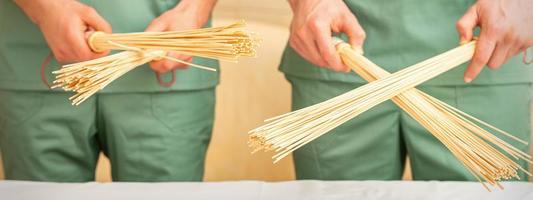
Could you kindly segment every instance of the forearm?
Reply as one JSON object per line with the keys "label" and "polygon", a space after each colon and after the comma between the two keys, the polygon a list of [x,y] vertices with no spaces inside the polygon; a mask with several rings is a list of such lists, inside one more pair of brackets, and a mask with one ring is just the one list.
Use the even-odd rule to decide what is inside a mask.
{"label": "forearm", "polygon": [[287,0],[288,4],[289,4],[294,15],[308,15],[309,12],[314,12],[315,8],[321,7],[325,4],[330,4],[330,5],[334,4],[337,5],[341,4],[345,6],[346,6],[344,2],[345,1],[339,0]]}
{"label": "forearm", "polygon": [[183,0],[179,3],[186,6],[194,6],[194,8],[196,8],[201,11],[207,12],[211,12],[216,4],[218,0]]}
{"label": "forearm", "polygon": [[200,14],[198,16],[198,20],[199,24],[205,24],[209,18],[217,2],[217,0],[181,0],[179,4],[174,7],[173,10],[176,10],[182,12],[186,12],[193,11]]}
{"label": "forearm", "polygon": [[23,12],[27,15],[32,22],[38,24],[39,19],[38,15],[39,16],[36,11],[43,10],[45,9],[45,4],[43,0],[14,0],[14,2],[17,6],[21,8]]}

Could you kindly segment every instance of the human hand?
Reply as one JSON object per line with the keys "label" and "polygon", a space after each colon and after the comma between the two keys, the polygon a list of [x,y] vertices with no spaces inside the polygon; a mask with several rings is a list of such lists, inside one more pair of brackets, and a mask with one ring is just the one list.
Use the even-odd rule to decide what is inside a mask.
{"label": "human hand", "polygon": [[349,38],[349,43],[355,48],[362,50],[362,48],[366,35],[355,16],[349,9],[345,3],[341,0],[288,0],[293,10],[293,18],[290,29],[290,35],[289,42],[292,48],[303,57],[312,63],[321,67],[328,68],[337,71],[349,72],[350,68],[345,66],[342,62],[337,52],[332,40],[332,32],[339,33],[345,33]]}
{"label": "human hand", "polygon": [[465,82],[469,83],[476,78],[486,64],[491,69],[497,69],[508,60],[515,55],[533,45],[533,1],[529,0],[478,0],[474,5],[470,7],[463,17],[457,23],[457,28],[462,42],[473,40],[473,32],[475,27],[479,26],[481,29],[474,56],[471,62],[465,72],[464,77]]}
{"label": "human hand", "polygon": [[57,61],[61,63],[76,62],[93,59],[107,55],[109,52],[96,53],[91,50],[87,42],[88,35],[94,31],[100,31],[110,33],[112,32],[111,27],[93,8],[74,0],[15,0],[15,2],[26,14],[41,30],[48,45]]}
{"label": "human hand", "polygon": [[[151,22],[145,31],[148,32],[175,31],[194,29],[203,27],[208,20],[211,12],[217,0],[205,0],[201,1],[195,0],[183,0],[174,8],[166,12]],[[163,60],[154,61],[150,62],[150,65],[153,70],[159,73],[165,73],[179,68],[182,69],[189,67],[185,64],[163,59]],[[168,52],[167,56],[176,58],[188,62],[192,62],[192,57],[187,55],[181,55],[176,52]]]}

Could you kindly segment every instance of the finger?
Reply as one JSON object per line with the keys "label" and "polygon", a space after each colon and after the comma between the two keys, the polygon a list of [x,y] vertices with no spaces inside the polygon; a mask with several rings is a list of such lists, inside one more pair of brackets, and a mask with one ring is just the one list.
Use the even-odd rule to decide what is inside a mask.
{"label": "finger", "polygon": [[497,69],[506,61],[508,52],[509,51],[511,46],[510,45],[509,43],[501,42],[500,42],[496,44],[495,49],[487,65],[490,69]]}
{"label": "finger", "polygon": [[519,45],[518,43],[513,44],[515,45],[511,45],[511,47],[507,53],[505,61],[506,60],[508,60],[515,56],[523,51],[524,47]]}
{"label": "finger", "polygon": [[496,43],[494,39],[492,39],[490,35],[488,35],[486,30],[482,29],[480,37],[477,43],[474,55],[472,60],[465,72],[464,77],[465,82],[469,83],[476,78],[478,74],[482,71],[483,67],[487,64],[495,48]]}
{"label": "finger", "polygon": [[519,39],[514,38],[514,41],[512,37],[507,37],[507,42],[511,43],[510,41],[512,40],[512,43],[512,44],[511,44],[508,52],[507,53],[505,61],[510,59],[518,54],[519,54],[528,48],[527,43],[525,43]]}
{"label": "finger", "polygon": [[472,40],[473,38],[473,33],[474,29],[479,23],[479,19],[476,5],[470,7],[462,17],[458,20],[456,24],[456,28],[459,34],[461,44],[465,43]]}
{"label": "finger", "polygon": [[366,39],[366,34],[364,30],[359,23],[355,16],[352,15],[348,17],[347,18],[344,23],[341,24],[340,31],[345,33],[348,36],[350,45],[354,48],[359,50],[362,51],[365,39]]}
{"label": "finger", "polygon": [[157,18],[153,20],[152,21],[145,30],[145,32],[158,32],[165,31],[167,28],[167,24],[160,22]]}
{"label": "finger", "polygon": [[95,56],[89,46],[87,45],[85,37],[84,32],[80,32],[76,33],[72,33],[68,38],[69,44],[70,45],[69,49],[70,49],[74,52],[74,56],[71,61],[75,61],[76,62],[89,60]]}
{"label": "finger", "polygon": [[309,53],[305,50],[306,49],[301,47],[304,45],[300,44],[295,44],[294,42],[290,42],[292,43],[290,44],[292,48],[293,49],[303,58],[309,62],[315,65],[322,67],[326,65],[325,63],[320,63],[314,60],[310,57],[308,55]]}
{"label": "finger", "polygon": [[65,41],[62,46],[58,48],[60,54],[66,62],[76,62],[89,60],[93,55],[93,53],[89,46],[85,37],[85,32],[86,28],[84,22],[81,20],[73,21],[73,23],[69,24],[69,28],[65,31],[65,35],[64,39]]}
{"label": "finger", "polygon": [[305,29],[298,31],[295,37],[297,43],[299,47],[302,51],[305,58],[312,63],[321,67],[327,67],[327,63],[321,56],[319,52],[318,47],[315,40],[314,41],[314,37],[311,33],[312,31],[308,29]]}
{"label": "finger", "polygon": [[172,68],[167,65],[165,60],[157,60],[155,61],[151,61],[149,64],[151,69],[156,72],[161,73],[165,73],[172,70]]}
{"label": "finger", "polygon": [[334,45],[331,39],[331,29],[328,25],[322,24],[317,24],[312,26],[311,30],[316,42],[320,55],[325,61],[330,68],[336,71],[346,71],[346,67],[343,65],[339,55],[337,53]]}
{"label": "finger", "polygon": [[506,60],[508,52],[510,48],[510,46],[502,43],[498,43],[495,47],[495,49],[492,55],[487,64],[487,67],[491,69],[498,69]]}
{"label": "finger", "polygon": [[292,40],[291,43],[291,47],[296,50],[297,53],[308,61],[315,65],[322,67],[326,67],[327,63],[319,56],[318,51],[313,51],[311,50],[317,48],[314,42],[309,43],[309,41],[303,41],[306,40],[311,40],[309,39],[303,39],[299,36],[294,35]]}
{"label": "finger", "polygon": [[[175,59],[181,60],[187,62],[192,62],[192,57],[190,56],[185,55],[176,53],[177,52],[169,52],[167,56],[177,58]],[[169,65],[173,68],[172,69],[180,68],[183,69],[188,67],[188,65],[183,63],[173,61],[169,60],[166,61],[170,62],[167,64]]]}
{"label": "finger", "polygon": [[[182,63],[171,60],[165,59],[163,57],[163,59],[150,62],[150,65],[153,70],[160,73],[165,73],[172,70],[180,68],[181,69],[185,69],[189,66],[186,64]],[[175,52],[170,52],[165,56],[176,58],[176,59],[191,63],[193,58],[193,57],[181,54],[179,54]]]}
{"label": "finger", "polygon": [[[90,49],[92,54],[91,59],[99,58],[107,55],[112,51],[110,50],[99,51],[97,52],[93,50],[95,49],[93,49],[89,46]],[[89,42],[89,39],[93,33],[95,33],[94,29],[90,28],[84,32],[84,38],[87,43]]]}
{"label": "finger", "polygon": [[96,10],[90,7],[88,7],[86,11],[82,14],[83,19],[88,26],[93,28],[98,31],[107,32],[105,33],[110,33],[112,32],[112,28],[110,24],[102,17],[98,14]]}

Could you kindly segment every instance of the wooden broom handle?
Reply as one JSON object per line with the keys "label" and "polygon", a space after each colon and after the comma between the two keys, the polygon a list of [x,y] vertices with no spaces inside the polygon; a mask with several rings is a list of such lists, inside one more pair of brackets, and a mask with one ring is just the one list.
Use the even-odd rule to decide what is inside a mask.
{"label": "wooden broom handle", "polygon": [[88,39],[88,44],[92,51],[96,53],[101,53],[105,51],[105,50],[97,48],[94,43],[97,37],[107,34],[105,33],[100,31],[96,31],[91,34]]}

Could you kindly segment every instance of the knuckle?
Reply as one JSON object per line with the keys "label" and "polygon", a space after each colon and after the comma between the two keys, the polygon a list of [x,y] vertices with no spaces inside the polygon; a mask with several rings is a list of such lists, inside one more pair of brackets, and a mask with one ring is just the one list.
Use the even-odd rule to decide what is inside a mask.
{"label": "knuckle", "polygon": [[293,48],[296,48],[297,44],[297,42],[295,38],[294,37],[290,37],[289,41],[289,45]]}
{"label": "knuckle", "polygon": [[297,38],[301,38],[305,37],[306,33],[307,33],[305,29],[299,29],[295,31],[295,35]]}
{"label": "knuckle", "polygon": [[487,65],[488,68],[494,70],[498,69],[500,66],[500,64],[495,61],[490,61]]}
{"label": "knuckle", "polygon": [[473,59],[473,62],[479,65],[481,65],[485,64],[488,60],[488,58],[481,53],[479,53],[475,55]]}
{"label": "knuckle", "polygon": [[512,32],[508,32],[510,33],[507,33],[503,39],[503,41],[507,43],[511,43],[518,42],[518,43],[522,42],[520,38],[517,37],[516,33]]}
{"label": "knuckle", "polygon": [[504,29],[500,26],[494,25],[487,27],[487,30],[490,36],[492,36],[492,38],[498,38],[502,36],[504,32]]}
{"label": "knuckle", "polygon": [[91,58],[91,56],[88,52],[80,51],[75,51],[74,55],[76,58],[76,60],[87,60]]}
{"label": "knuckle", "polygon": [[483,65],[487,62],[486,61],[483,57],[477,56],[473,59],[474,64],[479,65]]}
{"label": "knuckle", "polygon": [[162,19],[159,17],[160,18],[156,18],[151,21],[150,25],[154,25],[157,24],[162,23]]}
{"label": "knuckle", "polygon": [[466,29],[466,27],[465,23],[461,20],[460,20],[456,22],[456,29],[460,31]]}
{"label": "knuckle", "polygon": [[363,30],[359,30],[361,31],[356,31],[355,36],[362,39],[366,39],[366,35],[367,36],[365,31]]}
{"label": "knuckle", "polygon": [[95,8],[88,6],[86,6],[83,8],[83,12],[85,12],[85,14],[89,14],[89,15],[97,13],[96,9],[93,9]]}
{"label": "knuckle", "polygon": [[66,58],[65,56],[61,54],[56,54],[58,55],[55,55],[56,60],[61,63],[64,62],[68,61],[67,60],[67,56]]}
{"label": "knuckle", "polygon": [[55,57],[57,61],[61,62],[65,62],[70,61],[72,56],[69,56],[68,52],[62,49],[59,49],[53,52],[54,56]]}
{"label": "knuckle", "polygon": [[310,61],[313,63],[313,64],[318,66],[322,68],[327,68],[327,65],[324,61],[320,60],[314,59]]}
{"label": "knuckle", "polygon": [[309,23],[307,24],[312,31],[314,31],[318,30],[321,24],[319,20],[313,19],[315,20],[311,20],[307,22]]}
{"label": "knuckle", "polygon": [[508,42],[514,44],[517,46],[530,46],[530,43],[526,38],[520,37],[516,35],[515,34],[514,38],[511,39],[513,40]]}
{"label": "knuckle", "polygon": [[345,71],[341,68],[342,67],[337,66],[330,66],[329,68],[337,72]]}
{"label": "knuckle", "polygon": [[349,12],[343,12],[342,14],[341,12],[340,18],[345,20],[348,21],[353,22],[357,20],[353,13]]}
{"label": "knuckle", "polygon": [[320,54],[322,55],[321,56],[322,60],[326,65],[331,66],[335,66],[336,62],[335,61],[334,55],[329,52],[324,52]]}
{"label": "knuckle", "polygon": [[311,15],[306,19],[308,19],[307,23],[310,24],[315,22],[321,19],[322,18],[316,15]]}

